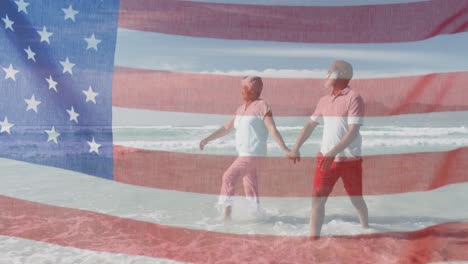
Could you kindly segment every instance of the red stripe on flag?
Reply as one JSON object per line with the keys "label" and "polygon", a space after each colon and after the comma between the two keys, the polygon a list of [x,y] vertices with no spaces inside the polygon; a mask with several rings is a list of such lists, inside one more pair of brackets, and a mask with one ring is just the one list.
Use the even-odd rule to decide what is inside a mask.
{"label": "red stripe on flag", "polygon": [[[223,173],[237,157],[229,156],[192,154],[145,150],[119,146],[114,146],[114,180],[130,184],[177,191],[213,194],[220,194]],[[445,185],[464,182],[468,181],[468,147],[446,152],[404,153],[406,154],[369,156],[363,157],[363,189],[365,195],[374,195],[431,190]],[[299,164],[295,165],[284,157],[267,157],[262,159],[258,169],[260,196],[287,197],[310,197],[315,166],[315,158],[303,158]],[[340,180],[331,195],[346,195]],[[236,194],[243,195],[242,183],[238,181]]]}
{"label": "red stripe on flag", "polygon": [[362,43],[405,42],[422,40],[441,34],[450,34],[468,31],[468,3],[464,0],[423,1],[425,2],[380,5],[328,7],[318,6],[257,6],[253,5],[200,3],[174,0],[122,0],[120,4],[119,27],[138,30],[190,36],[230,39],[325,43]]}
{"label": "red stripe on flag", "polygon": [[414,263],[425,263],[429,261],[445,261],[468,260],[468,252],[466,248],[468,241],[468,223],[462,222],[439,224],[416,232],[347,236],[337,236],[311,242],[305,237],[296,237],[261,235],[237,235],[172,227],[81,210],[47,205],[6,197],[0,195],[0,235],[17,237],[77,248],[98,251],[154,257],[200,263],[211,263],[225,261],[230,261],[239,263],[256,262],[268,263],[279,262],[291,263],[332,262],[377,263],[383,262]]}
{"label": "red stripe on flag", "polygon": [[[221,114],[233,114],[239,105],[243,103],[240,94],[240,77],[219,75],[170,72],[116,67],[114,72],[113,91],[113,105],[121,107],[164,111]],[[368,79],[356,79],[351,81],[351,87],[360,93],[366,105],[366,116],[383,116],[416,113],[468,110],[468,101],[461,95],[465,94],[468,81],[468,72],[457,72],[453,73],[442,73],[420,76]],[[312,79],[264,78],[264,87],[262,96],[271,106],[275,116],[297,116],[310,115],[321,96],[325,95],[328,91],[323,88],[323,80]]]}

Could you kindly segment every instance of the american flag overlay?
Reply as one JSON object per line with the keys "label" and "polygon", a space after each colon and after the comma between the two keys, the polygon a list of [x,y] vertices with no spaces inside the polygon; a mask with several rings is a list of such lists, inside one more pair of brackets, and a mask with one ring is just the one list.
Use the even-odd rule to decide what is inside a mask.
{"label": "american flag overlay", "polygon": [[[152,0],[0,0],[0,263],[433,263],[468,262],[468,161],[468,1],[460,0]],[[353,93],[359,94],[365,105],[362,128],[362,195],[369,209],[369,228],[361,227],[343,183],[339,181],[329,196],[320,240],[309,237],[309,223],[317,154],[327,131],[320,125],[302,147],[300,162],[294,163],[284,155],[271,135],[266,144],[268,152],[255,158],[261,209],[256,211],[243,195],[247,179],[236,182],[232,218],[230,222],[223,221],[217,203],[226,173],[237,157],[235,131],[200,148],[200,142],[229,121],[243,103],[241,87],[244,76],[260,76],[263,81],[262,99],[266,101],[285,144],[292,149],[304,124],[314,112],[321,98],[330,94],[323,84],[331,64],[338,59],[352,62],[354,74],[349,84]]]}
{"label": "american flag overlay", "polygon": [[[113,61],[117,28],[118,2],[72,3],[65,8],[56,1],[47,1],[36,3],[1,1],[1,7],[4,26],[1,37],[2,45],[1,59],[2,63],[2,101],[1,106],[2,118],[2,141],[1,148],[2,156],[10,158],[65,168],[112,179],[113,156],[112,154],[111,107]],[[109,15],[103,16],[102,10],[109,10]]]}

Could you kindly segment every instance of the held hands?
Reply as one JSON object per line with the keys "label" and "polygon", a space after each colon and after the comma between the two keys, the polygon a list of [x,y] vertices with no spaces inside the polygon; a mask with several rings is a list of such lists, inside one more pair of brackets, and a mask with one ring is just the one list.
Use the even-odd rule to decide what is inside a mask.
{"label": "held hands", "polygon": [[295,149],[291,149],[293,150],[290,150],[286,152],[286,156],[295,163],[300,161],[300,154],[299,150]]}
{"label": "held hands", "polygon": [[200,150],[204,150],[204,147],[210,142],[206,139],[204,139],[200,141],[199,146]]}

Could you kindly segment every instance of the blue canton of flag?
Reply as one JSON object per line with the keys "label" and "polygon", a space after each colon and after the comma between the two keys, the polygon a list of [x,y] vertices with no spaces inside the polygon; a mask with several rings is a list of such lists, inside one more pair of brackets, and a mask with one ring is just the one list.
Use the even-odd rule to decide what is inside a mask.
{"label": "blue canton of flag", "polygon": [[0,6],[0,153],[2,157],[68,169],[111,179],[113,175],[112,109],[112,81],[119,5],[118,0],[90,1],[22,0],[1,0]]}

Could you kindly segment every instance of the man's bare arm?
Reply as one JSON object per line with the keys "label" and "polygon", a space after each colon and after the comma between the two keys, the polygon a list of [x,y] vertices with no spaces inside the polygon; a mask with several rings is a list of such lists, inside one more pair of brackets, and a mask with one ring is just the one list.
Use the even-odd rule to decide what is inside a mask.
{"label": "man's bare arm", "polygon": [[353,141],[359,133],[360,127],[361,125],[357,124],[353,124],[348,126],[348,131],[345,135],[336,146],[331,149],[328,153],[326,153],[320,164],[321,171],[325,171],[329,169],[334,160],[336,155],[348,147]]}
{"label": "man's bare arm", "polygon": [[348,126],[348,131],[338,144],[330,150],[330,153],[335,155],[333,156],[335,156],[342,151],[348,147],[353,141],[359,133],[360,127],[362,125],[356,124],[352,124]]}
{"label": "man's bare arm", "polygon": [[318,125],[318,123],[313,121],[309,119],[305,124],[294,146],[293,151],[299,151],[302,146],[305,142],[312,134],[314,130]]}
{"label": "man's bare arm", "polygon": [[307,139],[310,137],[314,130],[318,125],[319,124],[309,119],[305,124],[292,150],[289,152],[288,157],[295,163],[300,161],[300,149]]}

